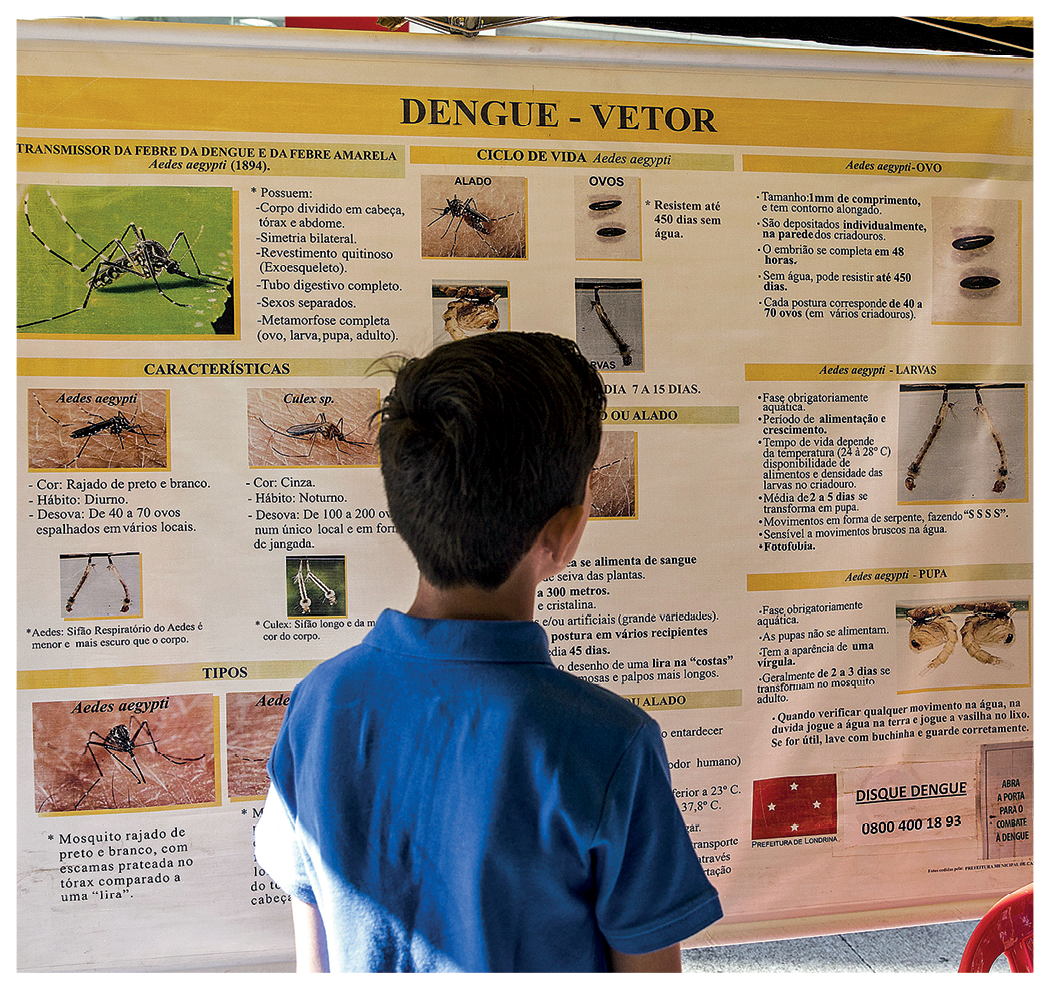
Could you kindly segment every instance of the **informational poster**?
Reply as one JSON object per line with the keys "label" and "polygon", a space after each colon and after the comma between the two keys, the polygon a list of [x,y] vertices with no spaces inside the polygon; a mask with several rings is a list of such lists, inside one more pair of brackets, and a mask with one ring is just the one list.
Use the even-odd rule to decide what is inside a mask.
{"label": "informational poster", "polygon": [[1032,96],[1030,63],[1000,59],[397,35],[43,21],[20,25],[16,186],[8,221],[17,245],[17,780],[19,967],[30,971],[278,964],[293,955],[289,900],[253,860],[253,831],[267,787],[265,762],[293,686],[315,666],[359,641],[383,608],[411,604],[417,572],[386,513],[372,419],[391,380],[374,363],[480,333],[551,331],[573,339],[604,376],[608,403],[591,520],[574,563],[538,589],[535,609],[558,666],[627,698],[660,721],[681,814],[726,911],[697,945],[975,917],[996,898],[1030,880],[1033,854],[1032,531]]}

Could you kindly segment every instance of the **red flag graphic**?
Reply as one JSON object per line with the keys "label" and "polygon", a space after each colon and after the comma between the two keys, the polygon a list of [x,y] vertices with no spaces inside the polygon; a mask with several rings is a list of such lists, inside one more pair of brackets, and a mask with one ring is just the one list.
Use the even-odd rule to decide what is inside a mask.
{"label": "red flag graphic", "polygon": [[752,839],[764,839],[833,834],[837,832],[837,793],[836,774],[826,774],[779,777],[753,781]]}

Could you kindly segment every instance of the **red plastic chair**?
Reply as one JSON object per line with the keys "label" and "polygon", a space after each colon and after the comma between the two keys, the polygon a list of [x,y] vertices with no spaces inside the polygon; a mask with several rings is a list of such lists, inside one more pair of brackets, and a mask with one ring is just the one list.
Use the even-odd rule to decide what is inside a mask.
{"label": "red plastic chair", "polygon": [[963,952],[959,972],[988,972],[999,955],[1005,954],[1012,972],[1033,972],[1033,943],[1034,937],[1033,896],[1034,884],[1029,884],[1006,896],[993,905],[978,923]]}

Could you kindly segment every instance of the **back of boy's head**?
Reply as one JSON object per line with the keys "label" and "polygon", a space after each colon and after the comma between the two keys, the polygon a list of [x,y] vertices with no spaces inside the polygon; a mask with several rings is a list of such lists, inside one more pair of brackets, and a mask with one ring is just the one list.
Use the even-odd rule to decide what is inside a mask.
{"label": "back of boy's head", "polygon": [[393,388],[384,401],[378,438],[380,461],[392,521],[409,547],[424,578],[439,589],[471,584],[491,591],[504,583],[551,517],[563,508],[581,504],[599,449],[605,396],[602,381],[571,340],[550,334],[502,331],[441,345],[424,357],[409,359],[399,368]]}

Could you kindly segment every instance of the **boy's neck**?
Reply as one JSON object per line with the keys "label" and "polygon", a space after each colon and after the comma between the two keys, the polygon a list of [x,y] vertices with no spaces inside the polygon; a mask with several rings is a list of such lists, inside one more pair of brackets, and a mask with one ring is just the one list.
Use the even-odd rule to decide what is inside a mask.
{"label": "boy's neck", "polygon": [[537,587],[541,582],[557,574],[567,566],[578,548],[590,511],[590,487],[588,483],[585,499],[580,505],[564,507],[552,516],[503,584],[491,591],[467,584],[446,588],[435,587],[420,573],[416,597],[407,614],[416,618],[504,621],[533,621]]}
{"label": "boy's neck", "polygon": [[534,613],[535,584],[527,581],[516,581],[513,577],[497,589],[490,591],[471,585],[462,585],[449,588],[437,588],[420,575],[416,596],[407,614],[416,618],[503,621],[532,621]]}

